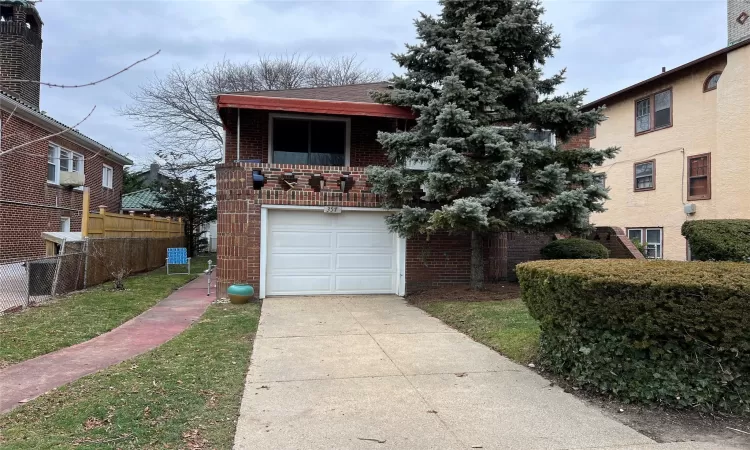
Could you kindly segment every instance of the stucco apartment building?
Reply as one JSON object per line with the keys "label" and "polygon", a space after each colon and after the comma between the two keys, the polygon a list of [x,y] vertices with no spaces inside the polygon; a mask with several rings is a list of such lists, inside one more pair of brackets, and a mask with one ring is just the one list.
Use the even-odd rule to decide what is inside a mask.
{"label": "stucco apartment building", "polygon": [[[83,193],[83,186],[90,188],[91,207],[106,206],[109,211],[119,212],[122,186],[123,166],[133,162],[100,143],[64,125],[40,110],[40,87],[39,83],[6,81],[0,83],[0,262],[14,261],[45,255],[45,244],[42,238],[42,232],[80,231]],[[0,80],[39,80],[41,67],[42,43],[42,20],[33,4],[20,0],[0,0]]]}
{"label": "stucco apartment building", "polygon": [[676,260],[689,260],[689,248],[679,229],[686,220],[743,218],[750,219],[750,2],[728,0],[727,19],[729,39],[727,47],[589,103],[584,108],[606,107],[607,120],[590,132],[591,147],[600,148],[617,145],[622,151],[596,171],[602,172],[604,185],[610,189],[606,212],[591,215],[594,225],[618,227],[631,239],[647,244],[648,257]]}

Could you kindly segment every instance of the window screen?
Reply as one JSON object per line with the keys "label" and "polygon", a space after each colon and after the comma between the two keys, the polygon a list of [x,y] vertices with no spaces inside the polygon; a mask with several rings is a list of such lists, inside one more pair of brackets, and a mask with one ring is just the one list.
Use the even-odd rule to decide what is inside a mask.
{"label": "window screen", "polygon": [[671,125],[671,90],[667,90],[654,95],[654,128],[662,128]]}
{"label": "window screen", "polygon": [[53,182],[53,183],[57,181],[56,178],[57,167],[56,154],[55,148],[49,146],[48,150],[48,154],[47,181]]}
{"label": "window screen", "polygon": [[642,132],[650,130],[650,99],[644,99],[636,102],[636,132]]}
{"label": "window screen", "polygon": [[641,190],[650,189],[654,187],[654,161],[649,161],[651,162],[636,163],[634,173],[635,171],[635,190]]}

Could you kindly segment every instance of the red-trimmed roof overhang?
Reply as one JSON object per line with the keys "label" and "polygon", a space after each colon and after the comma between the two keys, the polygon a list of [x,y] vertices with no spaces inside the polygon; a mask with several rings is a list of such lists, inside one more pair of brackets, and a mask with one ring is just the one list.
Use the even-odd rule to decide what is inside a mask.
{"label": "red-trimmed roof overhang", "polygon": [[410,109],[391,105],[386,105],[375,103],[353,102],[307,99],[285,98],[243,95],[223,94],[217,96],[217,106],[220,111],[226,108],[252,109],[317,114],[381,117],[407,119],[414,119],[415,116]]}

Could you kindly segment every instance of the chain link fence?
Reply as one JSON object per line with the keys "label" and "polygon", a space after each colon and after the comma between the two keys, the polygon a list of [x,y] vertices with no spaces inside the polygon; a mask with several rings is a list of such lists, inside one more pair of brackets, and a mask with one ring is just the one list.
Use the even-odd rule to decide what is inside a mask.
{"label": "chain link fence", "polygon": [[82,289],[84,285],[84,276],[86,256],[86,252],[80,251],[56,256],[28,260],[23,262],[0,265],[0,312],[11,312],[46,301],[56,296]]}
{"label": "chain link fence", "polygon": [[64,254],[56,256],[32,259],[18,262],[0,264],[0,314],[12,312],[47,301],[57,296],[106,282],[124,278],[132,274],[152,270],[164,266],[168,247],[184,247],[184,237],[173,238],[101,238],[66,244]]}

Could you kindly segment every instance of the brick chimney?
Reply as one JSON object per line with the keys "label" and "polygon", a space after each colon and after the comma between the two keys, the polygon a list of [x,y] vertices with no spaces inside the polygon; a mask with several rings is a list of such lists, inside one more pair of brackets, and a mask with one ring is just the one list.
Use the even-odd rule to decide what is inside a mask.
{"label": "brick chimney", "polygon": [[750,38],[750,0],[728,0],[727,10],[728,30],[728,45],[732,45]]}
{"label": "brick chimney", "polygon": [[[0,0],[0,79],[33,80],[39,81],[41,73],[42,34],[42,21],[32,1],[25,0]],[[36,83],[13,81],[0,82],[0,90],[5,91],[38,108],[40,100],[40,85]]]}

